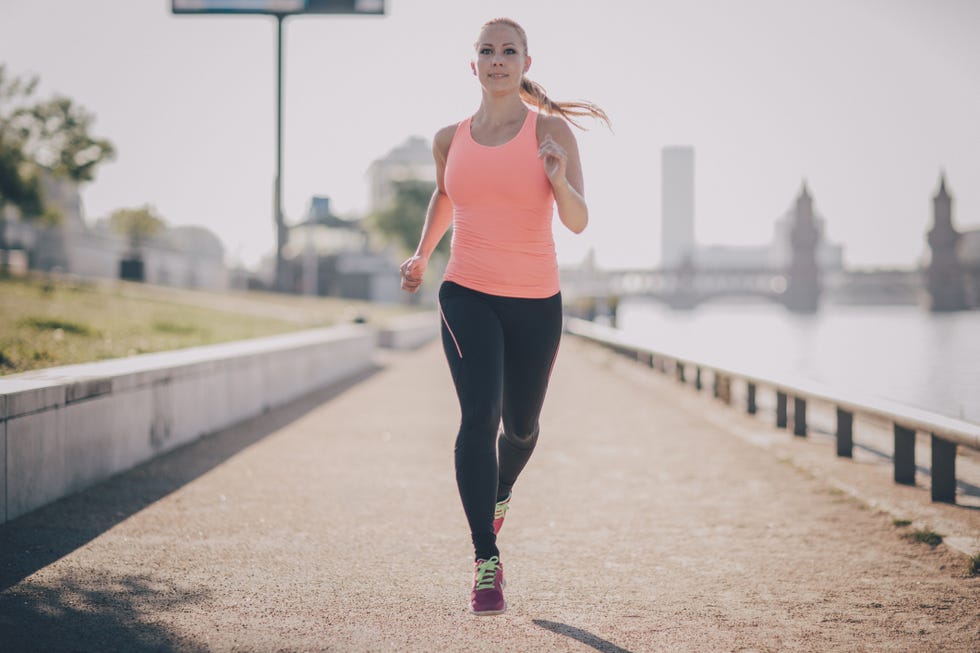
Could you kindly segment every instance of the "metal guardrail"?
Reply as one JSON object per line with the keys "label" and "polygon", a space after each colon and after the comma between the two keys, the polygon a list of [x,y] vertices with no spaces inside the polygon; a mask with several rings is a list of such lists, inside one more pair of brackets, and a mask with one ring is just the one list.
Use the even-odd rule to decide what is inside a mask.
{"label": "metal guardrail", "polygon": [[807,436],[807,401],[817,401],[836,406],[836,450],[839,457],[853,457],[853,421],[856,415],[877,418],[892,423],[894,438],[894,479],[896,483],[914,485],[916,472],[915,451],[916,432],[929,433],[931,440],[931,499],[937,502],[955,502],[956,482],[955,466],[957,445],[980,450],[980,425],[948,417],[876,397],[837,392],[824,385],[783,375],[748,373],[682,354],[659,351],[631,341],[616,329],[577,318],[567,318],[565,328],[567,332],[604,345],[647,362],[664,373],[673,372],[680,382],[686,383],[689,371],[693,372],[695,388],[702,389],[704,372],[711,373],[714,397],[730,401],[730,382],[736,378],[746,384],[746,411],[751,414],[758,412],[756,398],[759,387],[771,388],[776,394],[776,427],[787,428],[789,420],[789,399],[793,400],[793,433],[798,436]]}

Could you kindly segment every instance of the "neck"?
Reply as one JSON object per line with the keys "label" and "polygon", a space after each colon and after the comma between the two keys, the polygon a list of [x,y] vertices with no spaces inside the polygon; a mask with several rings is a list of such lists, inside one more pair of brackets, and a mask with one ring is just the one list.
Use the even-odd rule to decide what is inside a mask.
{"label": "neck", "polygon": [[503,96],[494,96],[484,92],[480,107],[474,116],[481,121],[493,125],[498,125],[524,119],[528,110],[521,99],[518,93],[509,93]]}

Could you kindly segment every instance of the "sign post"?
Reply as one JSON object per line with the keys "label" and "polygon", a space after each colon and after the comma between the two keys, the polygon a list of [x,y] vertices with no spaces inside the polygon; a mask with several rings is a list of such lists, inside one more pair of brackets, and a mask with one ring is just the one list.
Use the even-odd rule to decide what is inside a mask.
{"label": "sign post", "polygon": [[288,238],[282,208],[282,108],[283,86],[282,64],[283,58],[283,23],[287,16],[310,14],[335,14],[384,15],[386,0],[172,0],[172,13],[176,15],[190,14],[261,15],[275,16],[277,23],[276,141],[276,162],[274,182],[274,202],[273,215],[276,237],[276,252],[274,289],[281,292],[289,290],[284,272],[283,250]]}

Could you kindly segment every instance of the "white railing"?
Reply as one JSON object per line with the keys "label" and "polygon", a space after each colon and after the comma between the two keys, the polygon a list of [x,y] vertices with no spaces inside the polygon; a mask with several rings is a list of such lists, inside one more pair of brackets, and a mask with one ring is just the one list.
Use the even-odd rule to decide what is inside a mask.
{"label": "white railing", "polygon": [[916,471],[915,452],[916,433],[928,433],[931,441],[931,497],[936,502],[955,502],[956,486],[956,455],[957,445],[980,450],[980,425],[948,417],[880,398],[840,392],[824,385],[783,375],[753,373],[728,367],[690,356],[685,352],[666,352],[650,348],[632,341],[614,328],[575,318],[566,319],[566,332],[599,343],[646,362],[663,373],[673,373],[680,382],[687,383],[692,373],[695,388],[702,389],[705,372],[711,375],[714,397],[730,401],[732,380],[738,380],[746,385],[746,411],[754,415],[757,411],[757,393],[760,386],[775,393],[775,418],[777,428],[787,428],[790,416],[789,399],[793,399],[792,408],[793,433],[798,436],[807,436],[807,402],[824,402],[836,408],[836,448],[838,457],[852,457],[855,416],[874,418],[890,422],[894,436],[894,479],[896,483],[914,484]]}

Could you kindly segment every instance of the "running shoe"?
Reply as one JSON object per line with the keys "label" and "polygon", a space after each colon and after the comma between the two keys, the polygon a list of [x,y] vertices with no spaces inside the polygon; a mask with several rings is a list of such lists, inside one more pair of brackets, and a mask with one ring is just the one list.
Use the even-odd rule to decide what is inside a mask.
{"label": "running shoe", "polygon": [[509,507],[509,503],[512,496],[512,492],[510,492],[505,499],[497,502],[495,506],[493,528],[495,536],[501,530],[505,515]]}
{"label": "running shoe", "polygon": [[485,616],[501,614],[507,609],[503,594],[503,567],[497,555],[486,560],[480,559],[475,562],[474,584],[471,596],[471,610],[474,615]]}

